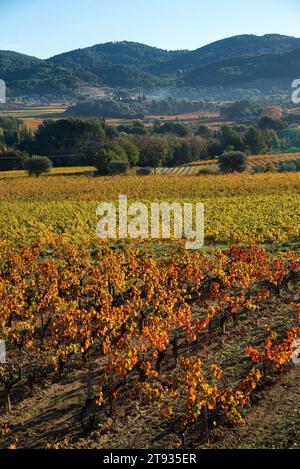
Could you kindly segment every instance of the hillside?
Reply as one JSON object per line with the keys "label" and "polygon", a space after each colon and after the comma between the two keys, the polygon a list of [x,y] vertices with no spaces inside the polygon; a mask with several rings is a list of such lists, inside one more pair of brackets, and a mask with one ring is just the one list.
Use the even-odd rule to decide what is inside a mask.
{"label": "hillside", "polygon": [[217,41],[196,50],[182,54],[167,63],[157,64],[148,69],[153,73],[159,74],[170,73],[176,73],[179,69],[183,71],[228,59],[239,57],[250,57],[269,54],[283,54],[291,51],[300,48],[300,39],[292,37],[275,34],[264,35],[266,36],[245,35],[241,35],[228,38]]}
{"label": "hillside", "polygon": [[285,54],[274,54],[262,55],[254,57],[238,57],[200,67],[193,70],[184,77],[184,83],[188,86],[206,86],[233,85],[253,82],[256,80],[261,80],[266,79],[274,81],[276,80],[293,79],[299,75],[300,69],[300,47],[296,50]]}
{"label": "hillside", "polygon": [[[61,54],[53,57],[48,60],[49,62],[62,64],[66,66],[94,67],[100,65],[132,65],[141,67],[145,67],[162,62],[171,60],[185,55],[188,51],[168,51],[138,43],[134,42],[123,41],[121,42],[111,42],[73,51]],[[300,48],[300,39],[299,46]]]}
{"label": "hillside", "polygon": [[39,59],[26,55],[11,51],[0,50],[0,73],[2,80],[11,73],[20,70],[24,69],[29,68],[36,65],[42,61]]}
{"label": "hillside", "polygon": [[55,95],[73,93],[77,91],[80,86],[85,84],[98,85],[106,85],[112,87],[134,88],[140,86],[147,86],[155,82],[158,84],[164,84],[164,80],[153,76],[138,67],[121,65],[100,65],[88,68],[76,66],[77,67],[65,66],[62,64],[43,61],[32,67],[15,71],[7,76],[8,87],[12,90],[15,95],[30,94],[53,94]]}
{"label": "hillside", "polygon": [[194,51],[168,51],[133,42],[111,42],[69,52],[44,60],[9,51],[0,51],[0,77],[6,81],[9,93],[16,95],[57,95],[74,94],[82,84],[127,88],[142,87],[147,90],[152,88],[172,85],[197,87],[201,86],[238,85],[264,79],[270,80],[293,79],[300,74],[300,39],[275,34],[260,37],[252,35],[237,36],[218,41]]}

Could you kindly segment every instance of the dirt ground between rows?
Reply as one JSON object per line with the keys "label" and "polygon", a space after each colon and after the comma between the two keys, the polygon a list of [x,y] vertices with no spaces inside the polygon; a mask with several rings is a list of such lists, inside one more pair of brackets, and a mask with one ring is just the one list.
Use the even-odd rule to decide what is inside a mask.
{"label": "dirt ground between rows", "polygon": [[[84,434],[80,423],[79,414],[81,406],[79,396],[84,395],[85,387],[85,375],[81,371],[74,382],[66,383],[52,384],[50,388],[40,389],[33,398],[28,398],[15,405],[8,420],[4,414],[0,419],[1,427],[8,426],[11,432],[2,434],[0,448],[6,448],[15,443],[18,448],[44,448],[48,444],[64,441],[63,447],[78,448],[181,448],[181,442],[176,434],[168,432],[166,426],[145,409],[139,409],[137,403],[133,402],[123,412],[119,411],[116,420],[106,416],[102,421],[97,422],[97,428],[88,434]],[[276,382],[270,385],[257,396],[257,403],[247,410],[246,424],[233,428],[222,426],[212,431],[211,437],[212,441],[210,448],[283,448],[300,449],[300,366],[292,366]],[[196,442],[192,447],[199,447]],[[195,443],[198,437],[195,433]]]}
{"label": "dirt ground between rows", "polygon": [[[144,405],[131,394],[138,377],[133,375],[122,391],[122,395],[117,403],[116,413],[113,417],[106,406],[92,415],[92,423],[88,432],[83,429],[80,415],[86,399],[88,370],[81,367],[70,369],[61,382],[52,373],[36,385],[32,397],[21,384],[14,391],[12,402],[12,409],[9,416],[2,411],[0,415],[0,448],[4,449],[14,444],[18,448],[48,448],[56,444],[60,448],[152,449],[177,449],[182,447],[182,442],[175,427],[164,421],[155,405]],[[300,448],[300,365],[289,364],[281,374],[270,374],[266,388],[259,387],[255,392],[252,399],[252,405],[246,408],[246,424],[233,428],[226,423],[211,429],[210,448]],[[199,354],[206,366],[216,362],[224,371],[225,377],[231,383],[239,381],[251,364],[245,353],[246,346],[261,344],[265,335],[265,325],[269,323],[281,336],[293,321],[289,304],[293,301],[299,302],[299,284],[279,297],[270,298],[262,309],[242,319],[237,326],[229,326],[226,336],[221,336],[216,323],[211,340],[207,334],[201,336]],[[200,430],[196,427],[190,430],[187,440],[187,448],[207,448]],[[103,368],[103,357],[93,361],[91,378],[94,386],[93,393],[96,397],[99,390],[99,380],[100,372]],[[171,376],[174,366],[170,353],[164,361],[162,378]],[[194,304],[194,314],[199,314],[198,306]],[[187,350],[182,346],[181,354],[186,354]]]}

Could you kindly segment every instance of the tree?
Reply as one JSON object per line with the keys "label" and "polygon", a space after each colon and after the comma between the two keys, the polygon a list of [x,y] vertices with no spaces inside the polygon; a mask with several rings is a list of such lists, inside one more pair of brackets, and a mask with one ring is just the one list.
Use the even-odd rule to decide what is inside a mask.
{"label": "tree", "polygon": [[100,175],[107,175],[108,173],[108,165],[109,161],[113,160],[114,154],[104,148],[103,147],[100,151],[95,154],[94,159],[94,163],[97,169],[97,173]]}
{"label": "tree", "polygon": [[16,130],[4,130],[4,140],[7,146],[11,146],[12,147],[18,145],[19,141],[19,132]]}
{"label": "tree", "polygon": [[268,147],[269,148],[273,149],[274,148],[278,148],[279,146],[280,140],[278,136],[276,131],[271,129],[268,129],[263,132],[264,138]]}
{"label": "tree", "polygon": [[28,158],[28,154],[26,152],[22,152],[18,150],[12,149],[7,149],[5,145],[0,144],[0,171],[18,170],[23,168],[23,165],[24,159]]}
{"label": "tree", "polygon": [[52,163],[47,157],[39,156],[34,156],[29,158],[25,159],[24,164],[24,168],[28,173],[30,176],[34,175],[37,177],[41,176],[41,174],[50,172],[52,167]]}
{"label": "tree", "polygon": [[212,136],[212,133],[209,127],[203,124],[201,124],[198,129],[196,134],[202,137],[209,138]]}
{"label": "tree", "polygon": [[28,141],[32,142],[34,139],[34,133],[33,129],[28,126],[26,122],[22,122],[22,123],[19,127],[19,136],[20,142],[24,142],[22,141],[28,142]]}
{"label": "tree", "polygon": [[18,131],[19,127],[22,123],[22,121],[9,116],[0,116],[0,127],[6,130],[17,131]]}
{"label": "tree", "polygon": [[95,165],[99,175],[105,175],[109,173],[109,169],[108,166],[111,161],[122,161],[128,163],[128,158],[126,153],[122,147],[116,142],[110,142],[100,149],[96,154],[94,160]]}
{"label": "tree", "polygon": [[112,140],[118,137],[119,133],[116,127],[114,126],[109,126],[111,125],[104,124],[104,126],[105,134],[107,138]]}
{"label": "tree", "polygon": [[140,152],[140,162],[141,166],[152,167],[157,167],[161,166],[165,164],[167,160],[169,149],[168,142],[164,139],[157,137],[148,137],[143,141]]}
{"label": "tree", "polygon": [[202,100],[195,101],[187,100],[178,100],[172,97],[168,97],[167,99],[153,100],[149,108],[149,114],[153,115],[154,114],[167,115],[165,114],[173,115],[177,115],[185,113],[199,112],[204,110],[207,104]]}
{"label": "tree", "polygon": [[257,154],[264,153],[267,149],[267,145],[264,136],[258,129],[254,127],[250,127],[245,136],[244,142],[247,147],[248,147],[252,154]]}
{"label": "tree", "polygon": [[109,161],[107,168],[110,175],[126,174],[129,170],[129,163],[126,161],[115,161],[111,160],[113,161]]}
{"label": "tree", "polygon": [[271,130],[279,131],[287,128],[289,126],[281,119],[275,119],[268,116],[263,116],[260,120],[258,124],[258,127],[262,130],[273,129]]}
{"label": "tree", "polygon": [[139,168],[136,170],[136,174],[140,176],[146,176],[151,175],[153,171],[152,168],[142,167],[143,168]]}
{"label": "tree", "polygon": [[187,137],[190,133],[190,126],[186,124],[178,122],[168,122],[161,125],[155,125],[153,128],[153,134],[157,134],[162,135],[171,134],[176,135],[179,137]]}
{"label": "tree", "polygon": [[122,124],[117,127],[118,132],[123,133],[137,135],[146,135],[147,131],[142,121],[136,120],[138,121],[134,121],[132,125],[128,125]]}
{"label": "tree", "polygon": [[208,157],[212,157],[213,158],[222,154],[224,150],[223,144],[217,139],[210,139],[208,143]]}
{"label": "tree", "polygon": [[246,100],[241,100],[243,101],[238,101],[233,103],[228,106],[221,108],[221,116],[226,118],[227,119],[237,119],[246,117],[252,114],[257,112],[257,110],[253,104],[250,101]]}
{"label": "tree", "polygon": [[179,139],[179,143],[174,151],[172,163],[173,165],[180,164],[186,164],[194,162],[205,159],[207,159],[208,155],[208,149],[207,140],[201,137],[194,137],[189,139]]}
{"label": "tree", "polygon": [[245,153],[241,152],[231,151],[233,152],[226,152],[222,154],[219,158],[219,164],[220,170],[224,173],[243,172],[246,170],[247,166],[247,157]]}
{"label": "tree", "polygon": [[241,138],[237,131],[232,127],[227,125],[223,125],[221,128],[221,139],[225,150],[228,147],[232,146],[235,150],[240,151],[244,149],[244,146]]}
{"label": "tree", "polygon": [[82,103],[77,103],[76,105],[72,106],[67,109],[67,114],[74,116],[94,116],[100,118],[123,118],[132,119],[141,117],[143,118],[145,116],[141,116],[142,111],[134,109],[127,104],[121,101],[116,101],[109,99],[104,99],[102,100],[90,101]]}
{"label": "tree", "polygon": [[116,141],[119,146],[123,149],[126,154],[128,162],[129,162],[131,167],[137,165],[137,164],[139,160],[139,149],[135,143],[134,142],[132,137],[126,134],[121,134]]}
{"label": "tree", "polygon": [[56,121],[45,121],[38,129],[36,133],[36,137],[34,146],[34,150],[39,154],[46,156],[81,154],[86,154],[90,151],[98,151],[105,139],[105,132],[102,125],[102,121],[94,119],[89,120],[73,119],[63,119]]}

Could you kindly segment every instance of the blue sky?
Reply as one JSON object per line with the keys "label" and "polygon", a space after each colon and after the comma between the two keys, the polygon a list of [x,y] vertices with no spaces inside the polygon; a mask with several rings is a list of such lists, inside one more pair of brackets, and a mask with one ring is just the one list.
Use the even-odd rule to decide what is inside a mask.
{"label": "blue sky", "polygon": [[0,0],[0,49],[13,50],[43,58],[49,57],[61,52],[109,41],[131,40],[167,49],[194,49],[216,40],[238,34],[251,33],[261,35],[267,33],[275,33],[300,36],[299,26],[300,10],[299,0],[253,0],[246,2],[239,0],[90,0]]}

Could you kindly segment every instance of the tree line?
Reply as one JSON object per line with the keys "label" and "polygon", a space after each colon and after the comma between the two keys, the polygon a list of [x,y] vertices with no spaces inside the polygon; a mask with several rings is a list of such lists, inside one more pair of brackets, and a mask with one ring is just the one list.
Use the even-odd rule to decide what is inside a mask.
{"label": "tree line", "polygon": [[124,124],[117,126],[111,126],[103,119],[89,119],[69,118],[57,120],[47,120],[34,132],[25,124],[16,119],[4,117],[0,118],[0,170],[20,169],[26,158],[36,155],[47,157],[52,161],[53,166],[75,166],[96,165],[100,174],[107,174],[113,161],[117,167],[129,167],[155,168],[163,166],[169,167],[183,165],[203,160],[214,159],[237,152],[236,158],[241,158],[241,153],[246,157],[251,154],[260,154],[279,149],[282,144],[282,138],[286,133],[279,121],[270,117],[263,116],[258,122],[256,126],[236,125],[223,125],[216,131],[203,124],[196,128],[178,121],[157,122],[148,128],[141,120],[134,120],[129,124]]}

